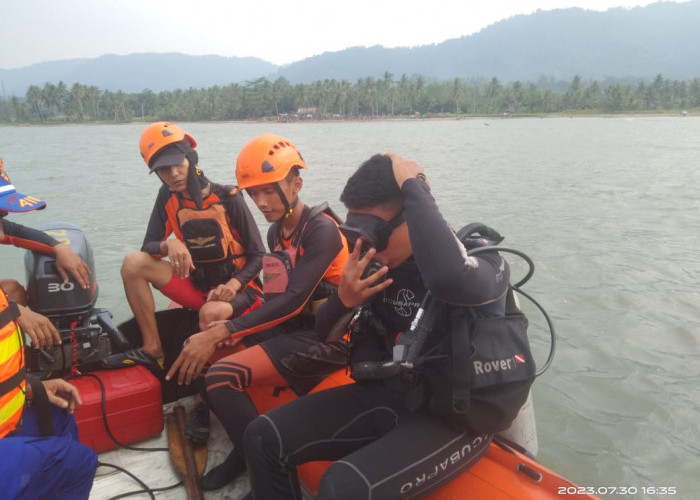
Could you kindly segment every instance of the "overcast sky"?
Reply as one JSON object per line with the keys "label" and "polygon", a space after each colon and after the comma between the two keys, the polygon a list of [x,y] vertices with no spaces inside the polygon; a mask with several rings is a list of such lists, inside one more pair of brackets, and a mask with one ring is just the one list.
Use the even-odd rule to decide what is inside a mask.
{"label": "overcast sky", "polygon": [[231,0],[0,0],[0,69],[10,69],[47,61],[77,58],[91,58],[106,54],[125,54],[147,52],[177,52],[194,55],[253,56],[277,64],[286,64],[328,51],[335,51],[354,46],[382,45],[386,47],[425,45],[472,34],[495,22],[520,14],[529,14],[539,10],[573,7],[602,11],[615,7],[631,7],[648,5],[654,1],[636,0],[487,0],[481,2],[469,2],[465,0],[431,0],[421,3],[411,0],[300,0],[294,2],[278,0],[243,1]]}

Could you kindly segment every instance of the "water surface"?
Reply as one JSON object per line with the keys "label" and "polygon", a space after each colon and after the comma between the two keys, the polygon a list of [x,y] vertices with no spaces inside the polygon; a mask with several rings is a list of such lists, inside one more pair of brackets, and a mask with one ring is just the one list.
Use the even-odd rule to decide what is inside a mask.
{"label": "water surface", "polygon": [[[507,237],[504,244],[525,251],[534,259],[538,270],[527,287],[550,312],[560,335],[554,366],[534,384],[541,462],[581,485],[597,487],[624,486],[638,489],[634,498],[658,498],[643,493],[643,488],[668,486],[677,488],[676,498],[693,499],[700,492],[698,419],[700,407],[699,291],[700,261],[697,256],[700,230],[699,174],[700,118],[637,118],[481,119],[467,120],[278,124],[251,123],[181,124],[199,141],[200,166],[212,180],[233,184],[235,156],[242,145],[257,133],[282,133],[296,144],[308,162],[301,199],[313,205],[327,199],[340,215],[346,214],[337,199],[348,175],[374,152],[392,151],[422,162],[446,219],[456,228],[473,221],[486,222]],[[11,178],[21,191],[47,199],[47,210],[10,216],[11,220],[34,226],[53,220],[68,220],[83,228],[95,251],[100,297],[97,305],[111,309],[118,323],[131,317],[118,274],[123,254],[139,248],[160,181],[149,175],[136,147],[143,124],[123,125],[0,128],[0,151]],[[0,276],[25,280],[21,249],[1,248]],[[547,344],[541,318],[531,311],[533,344],[540,360],[546,356]],[[263,232],[267,225],[251,205]]]}

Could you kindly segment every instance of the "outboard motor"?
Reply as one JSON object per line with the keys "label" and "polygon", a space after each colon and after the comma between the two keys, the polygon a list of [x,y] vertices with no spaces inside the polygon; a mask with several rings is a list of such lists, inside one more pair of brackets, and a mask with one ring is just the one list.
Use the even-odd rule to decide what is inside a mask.
{"label": "outboard motor", "polygon": [[111,314],[107,309],[95,308],[98,292],[92,249],[83,232],[76,225],[66,222],[51,222],[39,228],[60,242],[66,244],[87,263],[90,269],[90,287],[84,290],[72,279],[65,284],[57,270],[54,256],[28,251],[25,256],[25,268],[27,276],[28,308],[50,319],[58,330],[63,343],[43,350],[28,346],[26,350],[26,363],[30,372],[38,372],[42,378],[50,378],[98,368],[100,361],[112,353],[126,349],[129,342],[113,323]]}

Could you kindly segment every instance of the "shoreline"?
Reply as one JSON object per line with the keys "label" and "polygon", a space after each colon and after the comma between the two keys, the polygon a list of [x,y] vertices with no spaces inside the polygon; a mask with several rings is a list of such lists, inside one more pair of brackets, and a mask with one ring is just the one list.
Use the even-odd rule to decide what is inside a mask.
{"label": "shoreline", "polygon": [[[185,121],[181,123],[216,124],[236,123],[241,124],[261,124],[265,123],[278,124],[294,124],[366,122],[430,121],[459,120],[500,120],[523,119],[546,119],[603,118],[607,119],[622,118],[626,119],[633,118],[690,118],[699,116],[691,113],[663,111],[658,113],[652,112],[628,113],[561,113],[539,114],[487,115],[442,115],[428,114],[421,116],[388,116],[345,118],[315,118],[291,120],[283,120],[270,117],[254,120],[233,120]],[[57,122],[31,123],[0,123],[0,127],[32,127],[55,126],[72,126],[79,125],[83,126],[148,124],[153,121],[134,120],[127,122],[100,121],[96,122]]]}

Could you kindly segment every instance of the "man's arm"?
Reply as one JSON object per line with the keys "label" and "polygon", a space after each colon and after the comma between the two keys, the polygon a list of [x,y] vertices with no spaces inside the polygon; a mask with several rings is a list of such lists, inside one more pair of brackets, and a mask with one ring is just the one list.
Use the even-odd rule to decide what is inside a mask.
{"label": "man's arm", "polygon": [[160,189],[152,210],[147,227],[141,250],[157,257],[167,256],[167,251],[161,245],[173,230],[169,224],[165,206],[171,195],[167,189]]}
{"label": "man's arm", "polygon": [[58,241],[45,232],[14,223],[3,217],[2,222],[5,235],[2,243],[9,244],[32,251],[55,256],[57,270],[64,282],[69,282],[69,274],[73,276],[81,287],[88,288],[90,271],[88,265],[64,243]]}
{"label": "man's arm", "polygon": [[404,181],[402,188],[404,206],[414,258],[426,286],[435,297],[448,303],[467,306],[477,306],[495,301],[506,292],[509,278],[507,269],[502,258],[497,253],[480,255],[474,257],[468,256],[465,249],[441,214],[426,184],[420,179],[415,178]]}
{"label": "man's arm", "polygon": [[[41,381],[43,385],[50,403],[60,408],[65,409],[68,413],[73,414],[82,403],[78,389],[73,385],[61,378]],[[33,396],[32,385],[28,382],[25,389],[27,398],[31,400]]]}
{"label": "man's arm", "polygon": [[45,232],[41,231],[18,224],[3,218],[2,221],[2,227],[6,237],[0,243],[7,244],[11,244],[17,247],[50,255],[54,255],[54,247],[60,243]]}
{"label": "man's arm", "polygon": [[61,344],[61,337],[53,323],[48,318],[21,305],[18,305],[21,314],[17,320],[22,331],[30,337],[32,343],[32,347],[43,349],[51,347],[53,343]]}

